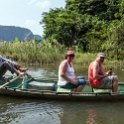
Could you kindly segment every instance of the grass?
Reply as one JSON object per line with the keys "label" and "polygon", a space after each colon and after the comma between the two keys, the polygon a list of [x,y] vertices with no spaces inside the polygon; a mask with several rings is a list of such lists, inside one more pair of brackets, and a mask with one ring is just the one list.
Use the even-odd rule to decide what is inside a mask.
{"label": "grass", "polygon": [[[47,42],[43,42],[37,43],[33,40],[29,41],[23,42],[9,42],[3,41],[5,42],[0,42],[0,54],[4,57],[10,59],[11,59],[20,63],[22,63],[32,65],[36,65],[51,64],[55,64],[59,62],[60,63],[64,58],[64,56],[69,49],[73,49],[72,48],[68,48],[57,44],[51,45],[51,43]],[[94,60],[97,54],[98,53],[87,53],[79,52],[79,51],[76,47],[76,49],[73,48],[74,52],[75,50],[75,55],[74,64],[87,65],[92,61]],[[110,66],[110,65],[114,66],[119,65],[123,65],[123,61],[110,60],[106,59],[105,64]]]}

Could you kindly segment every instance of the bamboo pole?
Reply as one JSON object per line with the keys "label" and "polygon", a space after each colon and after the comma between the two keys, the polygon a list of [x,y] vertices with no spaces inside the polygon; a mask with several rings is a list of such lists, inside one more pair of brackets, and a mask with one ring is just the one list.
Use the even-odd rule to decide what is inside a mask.
{"label": "bamboo pole", "polygon": [[9,81],[8,81],[4,84],[0,86],[0,89],[8,85],[14,81],[21,77],[21,75],[20,75],[16,77]]}

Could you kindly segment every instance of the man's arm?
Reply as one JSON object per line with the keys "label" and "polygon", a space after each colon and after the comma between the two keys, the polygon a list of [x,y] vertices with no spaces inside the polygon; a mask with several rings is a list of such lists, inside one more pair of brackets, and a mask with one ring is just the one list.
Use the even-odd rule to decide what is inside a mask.
{"label": "man's arm", "polygon": [[93,78],[96,79],[101,79],[109,75],[106,74],[102,75],[99,75],[99,72],[100,68],[98,63],[96,62],[94,62],[92,67],[93,71]]}
{"label": "man's arm", "polygon": [[18,71],[21,67],[21,65],[17,63],[15,63],[14,66]]}
{"label": "man's arm", "polygon": [[20,70],[21,66],[21,65],[13,61],[8,59],[1,56],[0,55],[0,60],[1,58],[2,62],[6,61],[7,62],[18,70]]}
{"label": "man's arm", "polygon": [[7,61],[10,65],[15,66],[16,63],[13,61],[8,59],[1,56],[0,57],[1,61],[2,59],[2,63],[6,61],[6,63]]}

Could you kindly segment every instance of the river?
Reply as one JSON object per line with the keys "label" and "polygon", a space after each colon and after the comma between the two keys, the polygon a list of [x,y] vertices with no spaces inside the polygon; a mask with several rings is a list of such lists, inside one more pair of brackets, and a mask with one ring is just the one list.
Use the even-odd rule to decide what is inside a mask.
{"label": "river", "polygon": [[[124,101],[112,101],[114,102],[106,101],[89,102],[83,101],[85,102],[79,101],[72,102],[68,101],[53,101],[38,99],[20,98],[10,97],[0,96],[0,114],[1,112],[0,120],[0,124],[123,124]],[[58,66],[57,66],[49,65],[51,66],[31,67],[29,68],[28,73],[33,76],[36,77],[57,78],[57,72]],[[75,71],[76,75],[82,75],[86,77],[87,79],[87,68],[80,65],[79,66],[75,66]],[[114,69],[114,72],[118,75],[119,79],[119,81],[124,81],[123,72],[122,71],[122,67],[118,67]]]}

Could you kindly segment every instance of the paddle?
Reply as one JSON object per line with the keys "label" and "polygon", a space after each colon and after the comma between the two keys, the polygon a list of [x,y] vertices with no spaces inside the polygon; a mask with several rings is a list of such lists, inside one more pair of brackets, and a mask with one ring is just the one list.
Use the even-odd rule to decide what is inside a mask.
{"label": "paddle", "polygon": [[20,75],[16,77],[9,81],[8,81],[4,84],[0,86],[0,89],[11,83],[21,77],[21,75]]}
{"label": "paddle", "polygon": [[22,89],[26,89],[29,82],[33,80],[32,76],[28,78],[28,76],[26,77],[24,77],[22,82],[18,87],[19,89],[22,85]]}

